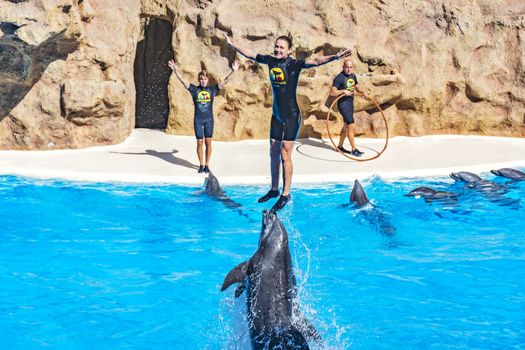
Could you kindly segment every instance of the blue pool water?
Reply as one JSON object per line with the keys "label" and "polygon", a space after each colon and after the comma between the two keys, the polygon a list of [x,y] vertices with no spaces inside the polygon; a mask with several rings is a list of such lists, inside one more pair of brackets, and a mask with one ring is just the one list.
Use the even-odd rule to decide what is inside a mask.
{"label": "blue pool water", "polygon": [[[250,257],[256,251],[262,206],[255,201],[266,188],[261,186],[236,186],[223,188],[229,197],[242,204],[244,216],[201,193],[201,188],[167,185],[91,184],[36,180],[3,176],[0,185],[0,349],[249,349],[249,340],[245,318],[245,297],[233,298],[234,287],[220,293],[222,280],[232,267]],[[321,333],[325,343],[311,346],[317,349],[525,349],[525,182],[510,184],[507,192],[489,193],[467,188],[447,178],[386,182],[376,178],[362,182],[375,208],[356,209],[348,205],[351,184],[315,185],[294,188],[292,204],[279,215],[290,235],[291,251],[298,279],[300,308]],[[412,189],[423,185],[460,193],[457,203],[426,203],[422,200],[402,196]],[[380,234],[384,226],[394,229],[392,237]],[[485,174],[485,178],[504,184],[504,180]]]}

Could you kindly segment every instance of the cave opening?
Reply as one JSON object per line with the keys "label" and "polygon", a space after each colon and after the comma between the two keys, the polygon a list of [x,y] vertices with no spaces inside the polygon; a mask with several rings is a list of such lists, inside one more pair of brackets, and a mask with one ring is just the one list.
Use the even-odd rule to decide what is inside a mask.
{"label": "cave opening", "polygon": [[152,18],[146,24],[144,34],[144,39],[140,41],[137,45],[136,55],[134,65],[134,74],[136,93],[135,128],[166,129],[168,121],[169,111],[168,84],[171,71],[167,64],[169,59],[173,58],[172,38],[173,30],[172,22],[163,18]]}

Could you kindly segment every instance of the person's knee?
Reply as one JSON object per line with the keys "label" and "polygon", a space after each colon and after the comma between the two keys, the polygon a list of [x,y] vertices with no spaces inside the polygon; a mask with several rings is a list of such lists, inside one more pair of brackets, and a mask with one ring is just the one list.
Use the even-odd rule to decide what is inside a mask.
{"label": "person's knee", "polygon": [[203,145],[203,141],[204,143],[203,139],[197,139],[197,145],[198,147],[202,147]]}
{"label": "person's knee", "polygon": [[206,138],[205,141],[207,147],[211,146],[212,140],[212,138]]}
{"label": "person's knee", "polygon": [[283,146],[281,150],[281,157],[283,161],[287,161],[291,159],[292,149],[293,151],[293,145],[285,145],[287,146]]}

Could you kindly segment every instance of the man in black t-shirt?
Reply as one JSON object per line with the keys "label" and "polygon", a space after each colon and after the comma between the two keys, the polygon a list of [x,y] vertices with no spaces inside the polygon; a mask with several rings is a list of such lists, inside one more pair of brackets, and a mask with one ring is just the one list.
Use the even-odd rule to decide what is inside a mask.
{"label": "man in black t-shirt", "polygon": [[274,45],[273,55],[262,55],[234,43],[231,38],[225,35],[227,43],[238,52],[247,58],[259,63],[269,65],[269,77],[273,93],[273,106],[270,131],[271,144],[270,148],[272,189],[258,200],[260,203],[279,196],[280,167],[283,167],[283,189],[280,197],[272,208],[273,211],[281,210],[291,198],[290,192],[293,169],[293,165],[291,157],[294,142],[298,134],[302,119],[296,97],[297,86],[300,72],[304,68],[315,67],[350,55],[350,49],[343,49],[334,55],[320,56],[306,60],[297,60],[290,57],[292,45],[291,39],[286,36],[278,37]]}
{"label": "man in black t-shirt", "polygon": [[[177,69],[174,61],[170,60],[168,64],[175,74],[178,79],[191,94],[195,109],[194,114],[194,128],[197,141],[197,153],[200,165],[197,173],[209,173],[209,162],[211,157],[212,147],[212,141],[214,124],[213,113],[213,102],[216,95],[227,83],[234,72],[238,70],[240,64],[237,60],[233,63],[231,73],[220,83],[208,86],[209,79],[206,71],[201,71],[198,75],[199,86],[197,86],[184,81]],[[203,157],[203,139],[206,145],[206,150],[205,163]]]}
{"label": "man in black t-shirt", "polygon": [[[353,64],[350,59],[346,59],[343,64],[343,71],[337,75],[333,81],[332,87],[330,92],[330,96],[335,96],[346,95],[346,97],[342,97],[338,102],[338,108],[344,119],[344,125],[341,131],[338,149],[344,153],[348,153],[354,156],[360,157],[363,153],[356,148],[354,137],[354,95],[355,91],[363,93],[365,97],[367,96],[364,92],[360,90],[356,74],[353,71]],[[346,137],[347,137],[353,150],[349,151],[343,147],[344,141]]]}

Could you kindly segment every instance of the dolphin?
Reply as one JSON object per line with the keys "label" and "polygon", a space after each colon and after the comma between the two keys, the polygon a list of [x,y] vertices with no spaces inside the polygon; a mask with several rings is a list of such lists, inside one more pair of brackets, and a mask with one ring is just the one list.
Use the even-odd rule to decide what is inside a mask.
{"label": "dolphin", "polygon": [[220,186],[219,182],[216,176],[215,176],[210,172],[207,178],[205,188],[205,193],[212,198],[224,203],[227,207],[232,208],[240,208],[241,206],[240,204],[230,199],[224,192]]}
{"label": "dolphin", "polygon": [[502,168],[498,170],[491,170],[491,171],[494,175],[504,177],[513,180],[525,180],[525,173],[521,171],[515,169],[509,168]]}
{"label": "dolphin", "polygon": [[314,328],[302,317],[292,317],[300,315],[296,303],[292,302],[296,295],[295,279],[289,247],[288,235],[283,225],[274,212],[264,210],[262,217],[262,227],[260,235],[258,249],[250,259],[238,265],[227,274],[221,287],[221,291],[228,289],[232,284],[239,283],[235,292],[235,297],[239,297],[246,289],[248,325],[253,350],[268,349],[287,349],[304,350],[309,348],[306,338],[321,340]]}
{"label": "dolphin", "polygon": [[[369,210],[364,210],[362,214],[369,224],[376,228],[383,236],[392,236],[396,234],[396,230],[394,226],[389,222],[387,216],[378,208],[374,206],[370,206]],[[350,202],[354,204],[354,206],[359,207],[364,207],[370,203],[365,191],[360,182],[356,179],[352,190],[350,196]]]}
{"label": "dolphin", "polygon": [[404,196],[415,197],[423,197],[426,202],[430,202],[434,200],[446,199],[450,199],[454,200],[457,198],[457,194],[452,192],[443,191],[439,191],[432,188],[423,186],[424,187],[419,187],[411,191]]}
{"label": "dolphin", "polygon": [[481,179],[479,176],[473,173],[461,171],[463,172],[456,172],[458,173],[452,172],[450,175],[451,178],[459,182],[465,182],[467,185],[467,187],[472,187],[484,190],[502,190],[506,188],[494,182]]}
{"label": "dolphin", "polygon": [[470,172],[466,172],[462,171],[460,172],[456,172],[458,173],[452,172],[450,175],[450,177],[457,181],[461,182],[472,183],[479,183],[483,181],[478,175]]}
{"label": "dolphin", "polygon": [[456,173],[451,173],[450,177],[457,181],[464,182],[466,183],[466,187],[475,189],[479,192],[486,198],[490,201],[499,205],[504,206],[509,206],[515,209],[519,209],[519,200],[515,199],[511,199],[504,197],[504,194],[508,192],[508,186],[502,185],[495,182],[487,181],[482,179],[477,175],[472,173],[466,172],[460,172]]}
{"label": "dolphin", "polygon": [[211,198],[220,202],[224,204],[228,208],[236,210],[240,215],[245,217],[252,221],[254,221],[247,214],[242,211],[242,205],[236,202],[227,196],[220,186],[219,182],[216,176],[215,176],[210,172],[206,180],[204,192]]}
{"label": "dolphin", "polygon": [[356,179],[354,183],[354,186],[351,192],[350,197],[350,201],[353,203],[361,206],[369,203],[368,197],[367,196],[362,186],[358,180]]}

